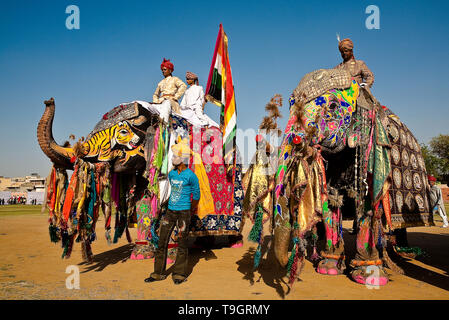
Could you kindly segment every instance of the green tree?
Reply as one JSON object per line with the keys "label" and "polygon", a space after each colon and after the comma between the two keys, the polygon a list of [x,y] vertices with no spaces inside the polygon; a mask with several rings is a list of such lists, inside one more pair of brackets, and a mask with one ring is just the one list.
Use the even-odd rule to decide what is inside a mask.
{"label": "green tree", "polygon": [[440,172],[439,173],[439,168],[440,162],[438,157],[432,153],[432,152],[428,146],[424,144],[421,144],[421,148],[422,156],[423,156],[426,168],[427,174],[435,176],[437,178],[439,178]]}
{"label": "green tree", "polygon": [[422,153],[425,163],[428,174],[434,175],[439,181],[447,182],[449,177],[449,135],[440,134],[436,137],[433,137],[430,141],[429,146],[421,143],[421,149]]}

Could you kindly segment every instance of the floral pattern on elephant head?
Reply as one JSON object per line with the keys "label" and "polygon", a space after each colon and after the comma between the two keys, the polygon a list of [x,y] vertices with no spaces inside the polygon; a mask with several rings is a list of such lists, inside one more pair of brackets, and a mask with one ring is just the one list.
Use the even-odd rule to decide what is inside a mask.
{"label": "floral pattern on elephant head", "polygon": [[317,129],[315,134],[312,138],[312,144],[324,144],[328,147],[333,147],[342,142],[346,142],[347,132],[352,120],[354,114],[356,110],[356,103],[359,93],[359,87],[356,81],[352,80],[351,86],[344,90],[333,89],[328,91],[322,95],[311,101],[304,106],[304,116],[303,120],[305,127],[314,127]]}

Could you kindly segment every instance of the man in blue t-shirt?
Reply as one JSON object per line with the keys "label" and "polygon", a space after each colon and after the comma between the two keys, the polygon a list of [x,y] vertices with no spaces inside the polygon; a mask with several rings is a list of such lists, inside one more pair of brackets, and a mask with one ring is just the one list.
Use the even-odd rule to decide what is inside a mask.
{"label": "man in blue t-shirt", "polygon": [[155,253],[155,257],[154,272],[144,282],[151,282],[165,279],[168,242],[175,225],[178,227],[179,232],[177,256],[174,264],[172,277],[175,284],[179,284],[185,281],[187,276],[188,256],[187,240],[191,218],[191,214],[195,212],[200,198],[200,189],[198,179],[194,172],[187,167],[190,154],[189,148],[180,143],[172,147],[174,153],[172,161],[175,168],[168,175],[171,187],[171,191],[168,203],[168,208],[167,212],[162,218],[160,224],[160,235],[157,249]]}

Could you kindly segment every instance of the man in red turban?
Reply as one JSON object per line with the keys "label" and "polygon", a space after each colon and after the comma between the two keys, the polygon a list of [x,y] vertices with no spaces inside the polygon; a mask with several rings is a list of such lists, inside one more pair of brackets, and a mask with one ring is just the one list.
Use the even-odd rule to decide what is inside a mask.
{"label": "man in red turban", "polygon": [[162,71],[164,67],[165,68],[172,71],[170,72],[171,74],[174,70],[174,66],[173,63],[169,60],[167,60],[164,58],[162,63],[161,64],[161,69]]}
{"label": "man in red turban", "polygon": [[351,39],[347,38],[340,41],[338,47],[344,61],[335,67],[337,69],[345,69],[350,72],[351,76],[354,77],[361,87],[365,87],[370,88],[374,82],[374,76],[370,69],[366,65],[363,60],[357,60],[354,58],[353,49],[354,45]]}
{"label": "man in red turban", "polygon": [[178,101],[186,90],[187,86],[182,80],[177,77],[171,75],[174,70],[174,64],[169,60],[164,58],[160,66],[164,79],[160,81],[153,95],[153,103],[148,103],[145,107],[153,112],[159,113],[160,118],[167,124],[172,110],[179,113],[180,108]]}

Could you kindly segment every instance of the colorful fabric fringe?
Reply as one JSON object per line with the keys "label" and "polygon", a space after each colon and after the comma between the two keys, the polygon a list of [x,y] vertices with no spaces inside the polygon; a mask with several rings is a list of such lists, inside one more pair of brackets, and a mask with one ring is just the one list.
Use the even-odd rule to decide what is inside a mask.
{"label": "colorful fabric fringe", "polygon": [[101,163],[93,165],[78,159],[75,164],[73,173],[69,183],[68,182],[65,170],[53,168],[46,183],[47,197],[47,201],[46,206],[49,210],[50,222],[49,229],[51,242],[60,242],[63,249],[62,258],[70,258],[74,242],[81,242],[83,255],[86,261],[92,261],[92,256],[91,243],[96,240],[96,235],[95,228],[100,207],[106,208],[110,207],[106,200],[111,198],[109,194],[108,179],[109,168],[107,163]]}

